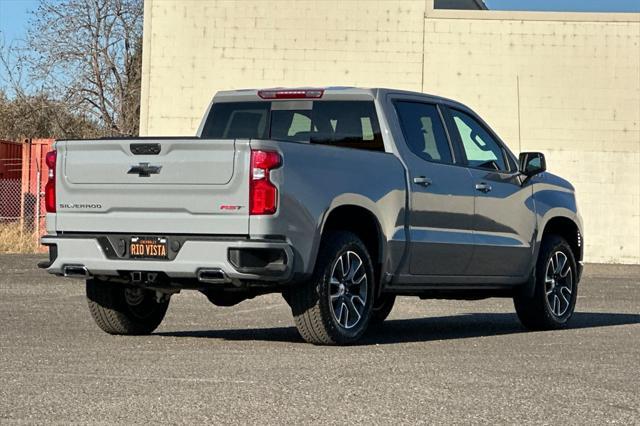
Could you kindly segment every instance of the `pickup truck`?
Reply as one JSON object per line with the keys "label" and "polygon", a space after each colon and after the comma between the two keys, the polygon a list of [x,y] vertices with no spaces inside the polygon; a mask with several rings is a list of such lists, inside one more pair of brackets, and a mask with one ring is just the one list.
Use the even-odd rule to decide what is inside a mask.
{"label": "pickup truck", "polygon": [[543,153],[525,152],[516,157],[483,120],[465,105],[448,99],[400,90],[329,87],[225,91],[215,94],[195,137],[82,140],[60,140],[46,157],[50,175],[45,190],[47,235],[40,241],[49,248],[49,259],[39,265],[54,275],[84,279],[90,312],[99,327],[110,334],[148,334],[161,323],[172,295],[187,289],[200,291],[216,306],[230,306],[259,295],[280,292],[290,307],[302,339],[315,344],[352,344],[372,325],[380,324],[389,314],[397,296],[473,300],[492,297],[512,297],[519,320],[529,329],[556,329],[566,326],[574,311],[583,258],[582,224],[572,184],[547,171]]}

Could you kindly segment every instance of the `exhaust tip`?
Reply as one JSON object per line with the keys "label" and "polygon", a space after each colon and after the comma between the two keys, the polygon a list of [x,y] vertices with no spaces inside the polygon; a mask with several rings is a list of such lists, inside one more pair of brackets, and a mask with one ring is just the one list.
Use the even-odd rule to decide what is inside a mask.
{"label": "exhaust tip", "polygon": [[197,274],[197,278],[200,282],[211,283],[224,283],[230,281],[226,275],[221,269],[217,268],[213,268],[209,269],[202,269],[198,270]]}
{"label": "exhaust tip", "polygon": [[71,278],[86,278],[90,276],[88,269],[83,265],[65,265],[63,268],[63,276]]}

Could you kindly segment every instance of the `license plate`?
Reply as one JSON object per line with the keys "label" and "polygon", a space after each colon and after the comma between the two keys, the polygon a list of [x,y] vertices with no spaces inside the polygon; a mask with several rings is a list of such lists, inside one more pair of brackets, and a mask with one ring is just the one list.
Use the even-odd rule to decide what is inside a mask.
{"label": "license plate", "polygon": [[160,259],[167,259],[167,239],[163,237],[132,237],[130,244],[130,257],[133,258]]}

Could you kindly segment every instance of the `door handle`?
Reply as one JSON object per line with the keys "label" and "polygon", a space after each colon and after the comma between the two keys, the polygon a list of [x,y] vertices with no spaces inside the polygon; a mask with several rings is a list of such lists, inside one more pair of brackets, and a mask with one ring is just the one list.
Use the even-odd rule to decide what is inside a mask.
{"label": "door handle", "polygon": [[426,187],[432,184],[432,180],[431,179],[424,176],[418,176],[420,177],[415,177],[413,178],[413,182],[416,184],[422,185]]}
{"label": "door handle", "polygon": [[481,192],[486,193],[490,192],[492,189],[491,185],[488,184],[484,182],[483,182],[475,185],[475,189]]}

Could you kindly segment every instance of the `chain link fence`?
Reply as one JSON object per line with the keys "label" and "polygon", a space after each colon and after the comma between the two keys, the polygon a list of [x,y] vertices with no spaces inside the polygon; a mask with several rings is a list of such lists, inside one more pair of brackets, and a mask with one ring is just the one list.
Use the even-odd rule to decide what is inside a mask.
{"label": "chain link fence", "polygon": [[[40,251],[39,238],[44,232],[45,228],[44,223],[45,214],[43,189],[38,175],[35,181],[26,185],[21,178],[5,178],[0,176],[0,253],[31,253]],[[0,159],[0,164],[5,164],[4,171],[14,168],[20,169],[19,159]],[[16,175],[13,173],[5,173],[9,175]]]}

